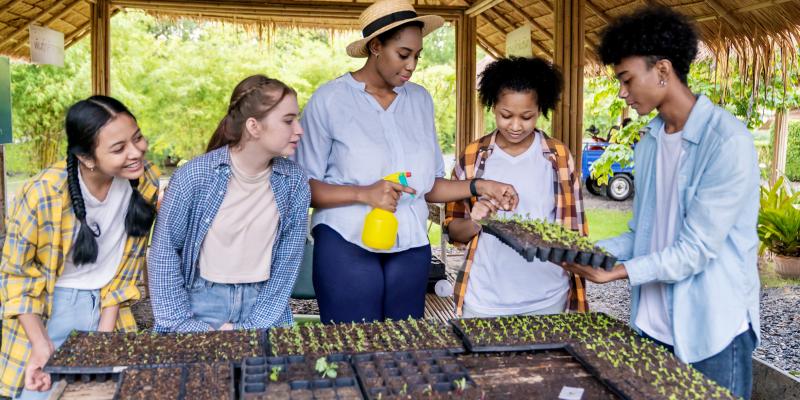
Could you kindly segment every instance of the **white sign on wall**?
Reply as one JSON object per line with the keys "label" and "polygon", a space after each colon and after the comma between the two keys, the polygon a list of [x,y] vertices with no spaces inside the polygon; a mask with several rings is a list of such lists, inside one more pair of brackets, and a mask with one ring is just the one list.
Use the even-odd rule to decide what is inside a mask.
{"label": "white sign on wall", "polygon": [[31,62],[38,64],[48,64],[63,67],[64,63],[64,33],[41,26],[30,25],[29,31]]}
{"label": "white sign on wall", "polygon": [[531,57],[533,56],[532,50],[531,31],[531,27],[528,23],[506,35],[506,56]]}

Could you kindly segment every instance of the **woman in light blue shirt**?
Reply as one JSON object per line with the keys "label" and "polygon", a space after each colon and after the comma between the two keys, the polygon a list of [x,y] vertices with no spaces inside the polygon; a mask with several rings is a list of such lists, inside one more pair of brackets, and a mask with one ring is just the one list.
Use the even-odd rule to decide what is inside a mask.
{"label": "woman in light blue shirt", "polygon": [[[426,230],[427,202],[449,202],[479,195],[491,198],[504,209],[513,209],[517,201],[513,187],[493,181],[451,181],[444,179],[444,167],[435,129],[432,98],[424,88],[409,81],[422,51],[422,37],[444,24],[439,16],[418,16],[409,2],[395,0],[380,0],[366,9],[359,18],[364,38],[348,45],[347,52],[351,57],[367,57],[365,65],[357,71],[345,74],[319,88],[306,106],[301,123],[308,137],[298,147],[297,160],[309,174],[314,212],[312,219],[312,233],[315,240],[313,281],[323,323],[423,317],[424,297],[431,252]],[[365,245],[361,238],[365,217],[373,207],[393,211],[399,222],[396,242],[390,250],[378,251]],[[401,171],[410,171],[409,187],[382,180],[384,176]]]}

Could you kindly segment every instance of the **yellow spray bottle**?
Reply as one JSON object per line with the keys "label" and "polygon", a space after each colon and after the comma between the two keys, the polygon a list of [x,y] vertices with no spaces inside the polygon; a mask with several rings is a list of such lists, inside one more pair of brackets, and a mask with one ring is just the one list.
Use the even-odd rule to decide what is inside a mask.
{"label": "yellow spray bottle", "polygon": [[[365,245],[371,248],[379,250],[386,250],[390,249],[394,246],[396,239],[398,227],[398,220],[392,212],[377,208],[373,208],[366,216],[362,233],[362,240]],[[383,178],[385,180],[400,184],[407,187],[408,183],[407,178],[412,176],[410,172],[395,172]]]}

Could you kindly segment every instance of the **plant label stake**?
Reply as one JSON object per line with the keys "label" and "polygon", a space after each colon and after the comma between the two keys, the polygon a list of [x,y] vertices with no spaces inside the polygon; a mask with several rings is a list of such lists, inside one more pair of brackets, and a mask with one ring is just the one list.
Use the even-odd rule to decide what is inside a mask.
{"label": "plant label stake", "polygon": [[560,400],[581,400],[584,392],[584,388],[579,388],[564,386],[561,391],[558,398]]}

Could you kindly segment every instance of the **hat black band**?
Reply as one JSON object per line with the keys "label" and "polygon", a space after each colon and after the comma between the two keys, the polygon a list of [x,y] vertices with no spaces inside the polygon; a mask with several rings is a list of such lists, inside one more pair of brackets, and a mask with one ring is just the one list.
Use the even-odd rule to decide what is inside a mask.
{"label": "hat black band", "polygon": [[417,13],[413,11],[400,11],[393,13],[389,14],[375,20],[365,27],[362,31],[363,37],[365,38],[371,35],[378,30],[392,23],[409,19],[415,18],[417,17]]}

